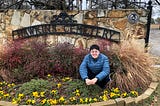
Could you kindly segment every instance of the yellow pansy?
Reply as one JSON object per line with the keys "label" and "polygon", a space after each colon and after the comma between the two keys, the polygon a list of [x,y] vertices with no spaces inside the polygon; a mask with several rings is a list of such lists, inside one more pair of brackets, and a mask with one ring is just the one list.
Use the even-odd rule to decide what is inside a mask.
{"label": "yellow pansy", "polygon": [[138,92],[136,91],[131,91],[130,94],[131,92],[131,96],[137,97],[138,96]]}
{"label": "yellow pansy", "polygon": [[44,99],[40,102],[43,104],[44,104],[48,101],[45,99]]}
{"label": "yellow pansy", "polygon": [[71,97],[68,99],[72,102],[76,100],[76,98],[75,97]]}
{"label": "yellow pansy", "polygon": [[72,79],[70,77],[66,77],[62,79],[63,82],[70,81]]}
{"label": "yellow pansy", "polygon": [[7,94],[2,95],[5,97],[9,97],[10,96],[7,92]]}
{"label": "yellow pansy", "polygon": [[80,90],[76,89],[73,93],[75,93],[76,96],[80,96]]}
{"label": "yellow pansy", "polygon": [[58,90],[62,85],[61,83],[58,83],[57,86]]}
{"label": "yellow pansy", "polygon": [[97,98],[93,98],[93,101],[96,102],[99,100]]}
{"label": "yellow pansy", "polygon": [[105,95],[103,95],[102,98],[103,101],[107,101],[108,99],[109,98]]}
{"label": "yellow pansy", "polygon": [[115,93],[119,93],[121,91],[117,88],[116,88],[112,91]]}
{"label": "yellow pansy", "polygon": [[18,95],[19,98],[23,98],[24,96],[25,95],[21,93],[19,94]]}
{"label": "yellow pansy", "polygon": [[7,82],[3,81],[2,83],[3,85],[7,85]]}
{"label": "yellow pansy", "polygon": [[115,93],[111,92],[110,94],[110,98],[113,98],[117,95]]}
{"label": "yellow pansy", "polygon": [[32,92],[32,95],[35,97],[39,97],[39,96],[38,92]]}
{"label": "yellow pansy", "polygon": [[32,102],[31,98],[30,100],[29,98],[26,102],[27,104],[31,104]]}
{"label": "yellow pansy", "polygon": [[65,101],[64,97],[63,96],[59,98],[59,102],[62,103]]}
{"label": "yellow pansy", "polygon": [[40,96],[42,97],[46,96],[45,95],[44,96],[45,92],[40,92]]}
{"label": "yellow pansy", "polygon": [[15,86],[15,84],[13,83],[10,85]]}
{"label": "yellow pansy", "polygon": [[76,96],[80,96],[80,93],[76,93]]}
{"label": "yellow pansy", "polygon": [[18,100],[15,98],[12,99],[12,104],[18,104]]}
{"label": "yellow pansy", "polygon": [[51,105],[55,105],[59,102],[55,99],[49,99],[48,101]]}
{"label": "yellow pansy", "polygon": [[79,93],[81,91],[77,89],[76,89],[74,93]]}
{"label": "yellow pansy", "polygon": [[89,98],[89,102],[92,102],[94,100],[91,98]]}
{"label": "yellow pansy", "polygon": [[46,76],[50,78],[51,76],[51,74],[49,74]]}
{"label": "yellow pansy", "polygon": [[50,92],[54,95],[55,95],[59,92],[57,90],[53,90]]}
{"label": "yellow pansy", "polygon": [[107,89],[106,91],[105,89],[103,92],[104,95],[107,95],[108,93]]}
{"label": "yellow pansy", "polygon": [[125,92],[126,93],[122,93],[121,96],[122,97],[124,98],[127,97],[127,93]]}
{"label": "yellow pansy", "polygon": [[36,104],[34,103],[37,101],[33,100],[31,102],[32,104]]}
{"label": "yellow pansy", "polygon": [[80,98],[80,103],[83,104],[84,102],[83,98]]}
{"label": "yellow pansy", "polygon": [[87,104],[89,99],[87,97],[86,99],[85,97],[85,101]]}
{"label": "yellow pansy", "polygon": [[0,94],[3,95],[4,93],[4,91],[0,91]]}

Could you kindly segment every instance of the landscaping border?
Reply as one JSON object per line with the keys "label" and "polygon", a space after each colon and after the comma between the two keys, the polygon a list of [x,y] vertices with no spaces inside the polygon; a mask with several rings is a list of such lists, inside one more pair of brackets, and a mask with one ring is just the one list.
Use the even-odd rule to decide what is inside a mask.
{"label": "landscaping border", "polygon": [[[159,83],[157,77],[153,76],[152,79],[152,81],[148,88],[144,93],[139,96],[135,98],[128,97],[126,98],[121,98],[113,99],[106,101],[99,102],[87,104],[73,105],[62,105],[65,106],[135,106],[137,104],[142,103],[142,105],[144,101],[147,100],[156,89],[157,88]],[[10,103],[12,102],[0,101],[0,106],[20,106],[15,104]],[[19,105],[22,106],[32,106],[30,105]],[[60,105],[53,105],[56,106],[62,106]]]}

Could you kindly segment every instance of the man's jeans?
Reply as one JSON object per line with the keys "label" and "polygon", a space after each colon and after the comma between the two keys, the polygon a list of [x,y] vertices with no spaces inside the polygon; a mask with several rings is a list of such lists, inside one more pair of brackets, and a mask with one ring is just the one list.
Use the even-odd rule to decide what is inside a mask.
{"label": "man's jeans", "polygon": [[[96,84],[103,89],[107,88],[106,87],[106,84],[110,81],[109,74],[108,76],[103,79],[104,80],[98,81],[97,80]],[[89,79],[91,79],[95,78],[96,74],[95,74],[92,72],[90,72],[92,71],[88,69],[88,75]]]}

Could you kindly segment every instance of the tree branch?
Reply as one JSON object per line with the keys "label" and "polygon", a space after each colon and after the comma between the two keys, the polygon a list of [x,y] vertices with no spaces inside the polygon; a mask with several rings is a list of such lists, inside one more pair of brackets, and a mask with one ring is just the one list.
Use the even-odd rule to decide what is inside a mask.
{"label": "tree branch", "polygon": [[160,1],[156,0],[155,0],[158,5],[160,5]]}

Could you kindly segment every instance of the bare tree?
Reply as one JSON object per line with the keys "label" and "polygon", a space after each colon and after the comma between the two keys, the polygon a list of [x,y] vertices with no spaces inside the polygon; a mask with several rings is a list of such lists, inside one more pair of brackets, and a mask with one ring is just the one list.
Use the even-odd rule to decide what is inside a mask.
{"label": "bare tree", "polygon": [[155,0],[155,2],[159,5],[160,5],[160,1],[159,0]]}
{"label": "bare tree", "polygon": [[[84,9],[81,7],[85,5],[83,4],[86,4],[87,7],[85,8],[90,9],[119,9],[136,8],[145,7],[147,3],[142,0],[1,0],[0,3],[0,9],[44,9],[51,10],[55,9],[62,10],[71,10],[75,9],[80,10]],[[160,3],[160,1],[159,0],[155,0],[156,4],[159,5]],[[84,3],[85,1],[86,3]]]}
{"label": "bare tree", "polygon": [[64,0],[1,0],[0,3],[0,9],[28,9],[26,8],[35,9],[58,9],[62,10],[67,9],[66,1]]}
{"label": "bare tree", "polygon": [[156,23],[160,24],[160,17],[159,17],[155,19]]}

